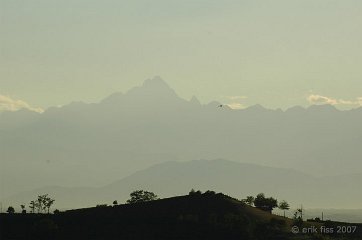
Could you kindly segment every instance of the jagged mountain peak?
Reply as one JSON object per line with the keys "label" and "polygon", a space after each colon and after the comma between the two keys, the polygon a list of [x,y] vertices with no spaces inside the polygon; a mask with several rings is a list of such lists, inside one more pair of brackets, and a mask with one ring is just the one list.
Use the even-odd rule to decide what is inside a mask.
{"label": "jagged mountain peak", "polygon": [[124,94],[120,92],[115,93],[101,101],[104,103],[118,105],[121,103],[132,104],[142,103],[142,105],[150,103],[151,104],[157,102],[157,104],[161,104],[166,98],[169,101],[179,101],[180,99],[176,92],[175,92],[161,77],[158,76],[145,80],[142,85],[132,88]]}
{"label": "jagged mountain peak", "polygon": [[190,98],[190,103],[197,105],[201,105],[200,101],[198,100],[196,96],[192,96],[191,100]]}
{"label": "jagged mountain peak", "polygon": [[130,89],[126,94],[128,96],[140,97],[140,96],[148,98],[158,99],[167,98],[180,98],[174,90],[161,78],[161,77],[158,76],[145,80],[141,86]]}
{"label": "jagged mountain peak", "polygon": [[147,88],[155,88],[162,89],[160,88],[167,89],[171,89],[169,85],[159,76],[155,76],[155,77],[147,79],[144,81],[142,87]]}
{"label": "jagged mountain peak", "polygon": [[252,112],[263,112],[269,110],[267,109],[260,104],[256,104],[254,105],[253,105],[245,109],[245,111]]}

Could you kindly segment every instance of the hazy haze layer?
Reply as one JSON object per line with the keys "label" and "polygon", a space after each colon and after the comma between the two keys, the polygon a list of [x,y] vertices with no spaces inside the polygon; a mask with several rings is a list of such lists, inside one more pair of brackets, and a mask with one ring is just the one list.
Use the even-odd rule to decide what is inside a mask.
{"label": "hazy haze layer", "polygon": [[[362,96],[362,49],[359,45],[362,41],[362,14],[362,2],[358,0],[304,0],[300,1],[282,0],[247,0],[239,1],[197,0],[189,1],[147,0],[129,1],[107,0],[102,1],[82,0],[73,1],[41,0],[0,0],[0,51],[0,95],[21,99],[31,104],[44,109],[50,106],[65,105],[72,101],[97,102],[106,95],[138,85],[140,81],[154,75],[160,75],[167,79],[178,91],[181,96],[188,99],[197,94],[203,103],[215,100],[241,107],[258,103],[271,108],[285,108],[295,105],[307,106],[309,95],[318,95],[336,100],[341,108],[357,107],[362,103],[356,99]],[[236,96],[248,97],[237,100],[229,98]]]}

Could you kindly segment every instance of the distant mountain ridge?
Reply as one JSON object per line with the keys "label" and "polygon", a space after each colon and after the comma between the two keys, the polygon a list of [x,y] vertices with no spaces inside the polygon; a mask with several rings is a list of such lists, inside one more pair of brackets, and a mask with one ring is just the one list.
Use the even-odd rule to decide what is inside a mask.
{"label": "distant mountain ridge", "polygon": [[110,204],[116,199],[120,203],[125,202],[129,197],[129,193],[138,189],[153,191],[161,197],[168,197],[186,194],[192,189],[222,191],[229,195],[240,199],[250,195],[256,195],[261,192],[275,197],[281,200],[287,199],[293,208],[302,204],[308,208],[353,208],[361,208],[360,193],[356,190],[362,180],[362,174],[354,175],[327,177],[315,177],[292,169],[274,168],[251,164],[241,163],[220,159],[215,160],[199,160],[184,162],[167,162],[155,165],[114,182],[98,188],[82,187],[51,187],[41,188],[15,195],[10,198],[0,200],[4,204],[11,204],[17,206],[30,201],[38,195],[48,193],[56,199],[56,208],[76,208],[89,207],[105,203]]}
{"label": "distant mountain ridge", "polygon": [[266,109],[260,106],[253,106],[244,110],[233,110],[227,107],[218,107],[221,103],[215,102],[203,105],[195,97],[190,101],[180,98],[160,77],[146,81],[142,86],[132,89],[126,93],[116,93],[98,103],[89,104],[77,102],[58,108],[51,108],[40,114],[25,111],[1,113],[0,118],[0,162],[1,166],[0,185],[0,194],[5,197],[18,192],[49,185],[72,186],[101,186],[139,170],[165,161],[188,161],[192,159],[209,159],[222,158],[274,167],[293,168],[314,175],[331,175],[360,173],[362,168],[362,148],[357,147],[362,140],[362,108],[348,111],[340,111],[331,106],[313,106],[306,109],[296,107],[285,111]]}

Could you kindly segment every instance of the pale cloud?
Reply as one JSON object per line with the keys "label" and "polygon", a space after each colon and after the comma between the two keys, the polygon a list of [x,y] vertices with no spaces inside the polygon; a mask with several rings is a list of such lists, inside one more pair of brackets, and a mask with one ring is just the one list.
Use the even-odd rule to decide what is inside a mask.
{"label": "pale cloud", "polygon": [[345,100],[341,99],[339,101],[340,104],[349,105],[354,105],[358,104],[358,101]]}
{"label": "pale cloud", "polygon": [[45,111],[41,108],[37,107],[33,107],[31,106],[26,102],[22,100],[14,99],[10,97],[3,95],[0,94],[0,112],[7,111],[16,111],[21,109],[25,109],[36,112],[41,113]]}
{"label": "pale cloud", "polygon": [[231,100],[241,100],[246,99],[249,97],[245,96],[227,96],[225,97]]}
{"label": "pale cloud", "polygon": [[358,106],[362,106],[362,97],[359,97],[355,100],[350,100],[340,99],[338,100],[334,98],[320,95],[314,94],[312,94],[307,97],[308,102],[312,104],[321,104],[340,105],[345,105]]}
{"label": "pale cloud", "polygon": [[232,109],[243,109],[247,107],[245,105],[241,103],[241,101],[246,99],[249,97],[242,95],[236,95],[232,96],[221,96],[226,99],[231,103],[224,104],[226,105]]}
{"label": "pale cloud", "polygon": [[243,109],[246,107],[242,104],[237,102],[233,103],[226,104],[226,105],[233,109]]}
{"label": "pale cloud", "polygon": [[360,98],[357,98],[357,100],[360,106],[361,105],[362,107],[362,97],[358,97]]}
{"label": "pale cloud", "polygon": [[327,104],[334,105],[338,104],[338,101],[335,99],[324,96],[312,94],[313,95],[309,95],[307,99],[311,104]]}
{"label": "pale cloud", "polygon": [[341,99],[339,100],[339,104],[349,105],[358,106],[362,106],[362,97],[361,97],[357,98],[358,99],[352,101],[350,100],[345,100]]}

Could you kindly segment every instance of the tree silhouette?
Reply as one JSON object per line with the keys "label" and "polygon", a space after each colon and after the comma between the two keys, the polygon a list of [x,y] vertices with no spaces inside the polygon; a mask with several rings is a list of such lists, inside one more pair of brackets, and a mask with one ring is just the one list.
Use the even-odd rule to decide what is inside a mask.
{"label": "tree silhouette", "polygon": [[297,209],[294,213],[293,220],[294,218],[294,224],[298,226],[302,226],[303,222],[303,209],[301,208],[299,209]]}
{"label": "tree silhouette", "polygon": [[303,220],[303,208],[302,207],[298,209],[297,208],[296,215],[298,216],[299,214],[299,218]]}
{"label": "tree silhouette", "polygon": [[113,203],[114,206],[118,205],[118,201],[116,200],[114,200]]}
{"label": "tree silhouette", "polygon": [[25,214],[26,214],[25,205],[21,204],[23,205],[20,205],[22,210],[22,213]]}
{"label": "tree silhouette", "polygon": [[195,189],[192,188],[190,192],[189,191],[189,195],[194,195],[196,193]]}
{"label": "tree silhouette", "polygon": [[31,201],[29,207],[31,209],[31,213],[34,213],[36,206],[36,205],[35,201]]}
{"label": "tree silhouette", "polygon": [[278,207],[280,207],[278,208],[284,211],[284,219],[285,217],[285,211],[290,209],[290,205],[284,200],[282,201],[281,201]]}
{"label": "tree silhouette", "polygon": [[277,200],[271,197],[267,198],[265,196],[263,193],[259,193],[261,194],[258,194],[254,201],[254,206],[262,210],[267,211],[271,213],[274,208],[279,206]]}
{"label": "tree silhouette", "polygon": [[7,210],[8,213],[10,214],[14,214],[15,213],[15,209],[11,206],[9,206]]}
{"label": "tree silhouette", "polygon": [[150,192],[142,190],[135,190],[137,191],[133,191],[130,195],[131,198],[128,200],[127,201],[128,204],[131,204],[140,202],[144,202],[156,200],[158,199],[157,195],[152,192]]}
{"label": "tree silhouette", "polygon": [[205,196],[209,196],[214,195],[217,193],[214,191],[208,190],[204,193]]}
{"label": "tree silhouette", "polygon": [[38,196],[37,201],[36,199],[35,205],[37,209],[37,213],[41,213],[43,209],[43,203],[42,196]]}
{"label": "tree silhouette", "polygon": [[203,193],[199,190],[195,191],[195,189],[191,189],[191,191],[189,193],[190,196],[201,196],[202,194]]}
{"label": "tree silhouette", "polygon": [[242,202],[246,203],[247,205],[252,206],[254,205],[255,197],[251,196],[248,196],[244,199],[242,199]]}
{"label": "tree silhouette", "polygon": [[49,215],[51,206],[54,204],[55,200],[49,197],[48,194],[43,194],[45,195],[39,195],[35,201],[31,201],[30,204],[29,208],[30,208],[32,213],[34,213],[34,210],[37,209],[37,213],[45,212],[46,211]]}
{"label": "tree silhouette", "polygon": [[46,209],[47,209],[47,210],[48,215],[50,211],[50,207],[54,204],[55,200],[49,197],[47,196],[49,195],[45,195],[44,199],[43,200],[43,204]]}

